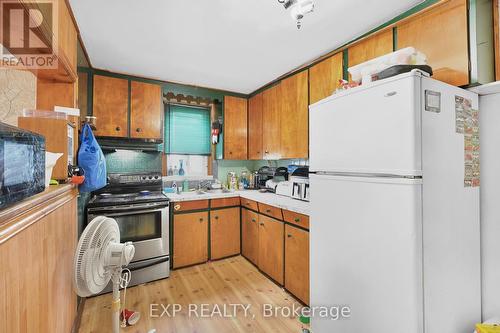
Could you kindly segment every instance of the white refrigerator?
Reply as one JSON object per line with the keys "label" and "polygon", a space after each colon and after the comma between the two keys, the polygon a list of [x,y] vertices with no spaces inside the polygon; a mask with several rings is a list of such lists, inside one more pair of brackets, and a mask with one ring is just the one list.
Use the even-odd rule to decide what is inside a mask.
{"label": "white refrigerator", "polygon": [[330,317],[315,316],[311,319],[312,333],[404,332],[409,333],[472,333],[475,324],[481,322],[479,187],[465,186],[464,140],[462,113],[457,111],[456,97],[469,99],[473,109],[479,107],[477,94],[431,79],[417,71],[375,82],[328,97],[310,107],[310,184],[311,188],[310,265],[311,308],[349,306],[351,317],[335,320]]}

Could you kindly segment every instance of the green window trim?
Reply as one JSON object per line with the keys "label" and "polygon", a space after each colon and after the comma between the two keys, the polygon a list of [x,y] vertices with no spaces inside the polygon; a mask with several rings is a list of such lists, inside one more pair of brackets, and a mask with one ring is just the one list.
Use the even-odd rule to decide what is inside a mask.
{"label": "green window trim", "polygon": [[210,113],[210,109],[192,106],[173,104],[167,104],[165,108],[165,136],[164,145],[165,153],[169,154],[192,155],[210,155],[211,151],[211,145],[210,138],[211,132]]}

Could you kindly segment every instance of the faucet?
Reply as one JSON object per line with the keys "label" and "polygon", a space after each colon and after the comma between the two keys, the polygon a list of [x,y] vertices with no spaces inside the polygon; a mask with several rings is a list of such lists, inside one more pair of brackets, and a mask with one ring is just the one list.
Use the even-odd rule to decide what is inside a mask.
{"label": "faucet", "polygon": [[203,189],[210,189],[212,182],[209,180],[201,180],[200,182],[199,180],[198,187],[198,191],[201,191]]}

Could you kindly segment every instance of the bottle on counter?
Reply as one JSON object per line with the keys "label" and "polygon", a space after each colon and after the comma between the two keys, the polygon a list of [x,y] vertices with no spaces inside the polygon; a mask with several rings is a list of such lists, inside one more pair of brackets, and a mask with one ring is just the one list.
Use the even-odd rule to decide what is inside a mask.
{"label": "bottle on counter", "polygon": [[167,173],[168,176],[173,176],[174,174],[172,166],[169,166]]}
{"label": "bottle on counter", "polygon": [[185,162],[181,159],[179,162],[180,168],[179,166],[179,171],[178,171],[180,176],[184,176],[185,175],[185,171],[183,167],[183,162]]}
{"label": "bottle on counter", "polygon": [[227,178],[228,190],[236,190],[238,185],[237,176],[236,177],[236,172],[231,171],[229,172],[228,173]]}
{"label": "bottle on counter", "polygon": [[177,167],[178,166],[174,166],[173,175],[179,175],[179,171]]}

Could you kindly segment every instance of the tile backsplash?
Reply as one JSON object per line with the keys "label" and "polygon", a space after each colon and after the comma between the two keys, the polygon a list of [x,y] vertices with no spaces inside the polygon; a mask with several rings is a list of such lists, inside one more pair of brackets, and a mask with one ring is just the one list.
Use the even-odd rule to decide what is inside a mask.
{"label": "tile backsplash", "polygon": [[106,164],[108,173],[120,173],[133,172],[137,173],[142,172],[162,172],[162,152],[146,152],[131,150],[118,150],[114,152],[105,152]]}

